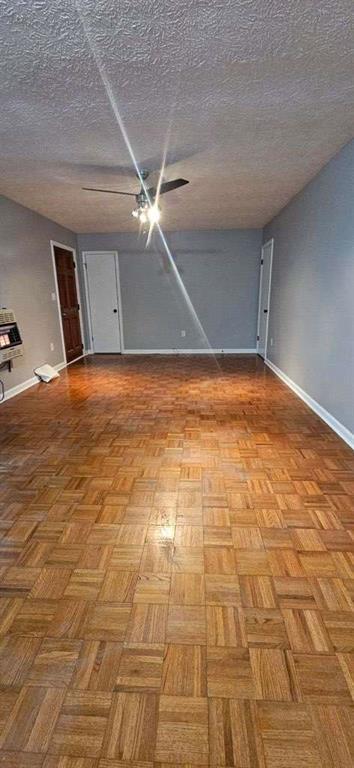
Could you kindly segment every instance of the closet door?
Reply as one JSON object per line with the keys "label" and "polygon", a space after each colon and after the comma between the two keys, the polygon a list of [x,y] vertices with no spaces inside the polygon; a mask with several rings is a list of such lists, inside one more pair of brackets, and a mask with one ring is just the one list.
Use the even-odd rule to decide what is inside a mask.
{"label": "closet door", "polygon": [[84,266],[86,270],[87,281],[88,307],[90,318],[92,341],[91,339],[92,348],[95,353],[118,353],[122,352],[119,304],[118,273],[118,267],[117,254],[113,252],[85,252],[84,257]]}

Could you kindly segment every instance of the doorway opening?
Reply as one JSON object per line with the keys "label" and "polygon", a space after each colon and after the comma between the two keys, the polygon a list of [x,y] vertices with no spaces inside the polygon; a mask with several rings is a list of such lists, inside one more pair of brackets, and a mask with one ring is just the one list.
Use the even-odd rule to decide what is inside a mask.
{"label": "doorway opening", "polygon": [[268,333],[269,326],[270,308],[272,268],[273,257],[274,239],[273,238],[262,246],[259,294],[258,320],[257,329],[257,352],[263,359],[267,359]]}

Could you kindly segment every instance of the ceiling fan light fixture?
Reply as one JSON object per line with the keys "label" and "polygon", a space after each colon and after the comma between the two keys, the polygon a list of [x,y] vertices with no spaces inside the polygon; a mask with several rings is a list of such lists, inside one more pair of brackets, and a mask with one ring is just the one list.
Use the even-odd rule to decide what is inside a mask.
{"label": "ceiling fan light fixture", "polygon": [[136,206],[132,211],[132,216],[139,220],[140,224],[144,225],[150,223],[150,232],[153,226],[159,222],[161,217],[161,211],[156,201],[157,198],[161,195],[179,188],[189,183],[186,179],[180,178],[169,181],[163,182],[159,185],[158,189],[154,187],[146,188],[144,181],[149,177],[149,171],[146,169],[142,169],[137,174],[141,182],[141,189],[137,194],[118,190],[91,188],[81,188],[87,191],[108,193],[112,194],[125,195],[135,198]]}
{"label": "ceiling fan light fixture", "polygon": [[155,203],[151,206],[149,206],[147,213],[150,224],[155,224],[159,222],[161,216],[161,212],[159,206]]}
{"label": "ceiling fan light fixture", "polygon": [[148,219],[147,215],[145,211],[146,210],[141,210],[139,214],[140,223],[144,224],[147,223]]}
{"label": "ceiling fan light fixture", "polygon": [[150,226],[151,225],[158,223],[160,219],[161,213],[159,206],[155,202],[151,205],[145,202],[139,205],[134,209],[132,211],[132,216],[140,221],[141,224],[145,224],[149,222]]}

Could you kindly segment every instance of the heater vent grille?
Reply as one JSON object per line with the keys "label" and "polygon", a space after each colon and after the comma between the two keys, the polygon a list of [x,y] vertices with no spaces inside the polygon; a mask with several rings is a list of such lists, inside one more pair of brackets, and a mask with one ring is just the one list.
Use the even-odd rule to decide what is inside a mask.
{"label": "heater vent grille", "polygon": [[15,322],[15,316],[13,311],[8,309],[0,309],[0,325],[3,324]]}

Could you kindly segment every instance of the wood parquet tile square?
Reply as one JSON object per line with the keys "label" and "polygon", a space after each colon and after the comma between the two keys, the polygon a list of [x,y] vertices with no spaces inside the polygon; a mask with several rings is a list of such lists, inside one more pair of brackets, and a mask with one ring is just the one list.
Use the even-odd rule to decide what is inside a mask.
{"label": "wood parquet tile square", "polygon": [[333,648],[327,631],[319,611],[309,610],[283,609],[282,613],[291,649],[296,652],[303,653],[333,653]]}
{"label": "wood parquet tile square", "polygon": [[[124,641],[126,634],[131,613],[131,605],[112,603],[97,603],[89,606],[85,622],[82,624],[79,616],[78,619],[78,625],[75,629],[73,635],[86,639],[103,640],[114,642],[119,642]],[[66,620],[64,616],[63,623]]]}
{"label": "wood parquet tile square", "polygon": [[194,357],[90,356],[67,369],[48,387],[40,385],[0,406],[0,765],[4,768],[213,768],[353,768],[354,753],[354,463],[350,449],[254,356],[222,356],[217,369],[211,356]]}
{"label": "wood parquet tile square", "polygon": [[81,642],[74,640],[44,638],[38,651],[35,659],[28,673],[26,681],[27,685],[38,685],[44,687],[64,688],[69,686],[73,674],[78,660],[81,648]]}
{"label": "wood parquet tile square", "polygon": [[105,577],[105,573],[103,570],[89,569],[77,569],[72,571],[68,582],[64,592],[65,597],[77,598],[83,600],[97,600],[103,581]]}
{"label": "wood parquet tile square", "polygon": [[311,706],[310,709],[315,733],[316,733],[321,762],[321,766],[325,766],[329,768],[350,768],[354,762],[354,741],[353,737],[354,729],[354,707],[317,704]]}
{"label": "wood parquet tile square", "polygon": [[[199,546],[188,546],[178,545],[174,547],[173,555],[172,572],[175,573],[198,574],[204,574],[203,548]],[[181,528],[188,528],[188,526],[181,526]]]}
{"label": "wood parquet tile square", "polygon": [[168,614],[168,607],[163,604],[139,604],[134,605],[132,609],[126,637],[128,643],[151,643],[160,644],[165,642],[167,618]]}
{"label": "wood parquet tile square", "polygon": [[164,645],[148,644],[139,644],[137,645],[130,645],[124,648],[120,660],[119,668],[114,688],[115,691],[133,691],[149,693],[159,692],[160,691],[164,657]]}
{"label": "wood parquet tile square", "polygon": [[105,602],[132,603],[139,574],[131,571],[117,571],[113,569],[108,569],[105,574],[104,578],[98,597],[98,602]]}
{"label": "wood parquet tile square", "polygon": [[176,547],[199,547],[203,546],[203,526],[185,525],[177,524],[175,532],[174,540]]}
{"label": "wood parquet tile square", "polygon": [[255,702],[247,700],[243,701],[235,699],[209,698],[209,718],[210,766],[242,766],[246,768],[264,768],[265,765],[262,746],[257,727],[257,712]]}
{"label": "wood parquet tile square", "polygon": [[236,572],[241,575],[254,576],[272,575],[272,571],[267,552],[261,550],[257,551],[240,550],[236,552],[235,556],[236,560]]}
{"label": "wood parquet tile square", "polygon": [[[67,598],[63,598],[59,603],[55,603],[56,607],[53,617],[46,632],[49,637],[76,639],[84,637],[85,627],[85,623],[89,615],[90,618],[96,615],[95,604],[88,601]],[[40,606],[37,607],[36,600],[32,601],[33,605],[33,612],[39,610]],[[41,604],[45,601],[37,601]],[[50,612],[50,604],[47,611]],[[54,601],[50,601],[52,606]]]}
{"label": "wood parquet tile square", "polygon": [[30,597],[39,599],[43,598],[56,600],[61,598],[69,581],[71,575],[71,571],[67,569],[59,568],[46,567],[42,569],[40,574],[31,591]]}
{"label": "wood parquet tile square", "polygon": [[294,694],[293,687],[293,683],[290,676],[287,662],[287,658],[284,651],[277,648],[255,647],[250,647],[250,659],[253,676],[255,682],[256,698],[265,700],[292,701]]}
{"label": "wood parquet tile square", "polygon": [[204,526],[204,542],[206,546],[226,546],[224,547],[232,546],[233,542],[232,537],[231,527],[224,527],[215,525],[213,526]]}
{"label": "wood parquet tile square", "polygon": [[102,755],[108,759],[116,759],[129,762],[134,761],[150,762],[154,759],[157,724],[158,704],[158,698],[155,694],[143,693],[119,692],[113,694],[112,704],[103,747]]}
{"label": "wood parquet tile square", "polygon": [[210,546],[208,547],[204,547],[205,573],[210,574],[234,574],[236,569],[235,551],[232,547]]}
{"label": "wood parquet tile square", "polygon": [[206,649],[204,646],[192,645],[167,645],[166,651],[163,663],[162,680],[161,693],[174,696],[184,696],[201,697],[206,696],[207,691],[206,668]]}
{"label": "wood parquet tile square", "polygon": [[167,605],[169,601],[171,585],[171,576],[164,574],[139,574],[135,587],[133,599],[134,603],[150,604],[158,604]]}
{"label": "wood parquet tile square", "polygon": [[74,675],[71,681],[70,687],[81,690],[104,691],[112,692],[115,688],[123,645],[122,643],[91,640],[82,642],[81,649]]}
{"label": "wood parquet tile square", "polygon": [[[58,611],[58,602],[54,600],[35,600],[28,598],[21,606],[17,612],[12,617],[11,626],[8,627],[11,634],[15,635],[39,637],[43,637],[49,634],[55,616]],[[62,608],[60,603],[59,609]]]}
{"label": "wood parquet tile square", "polygon": [[255,608],[276,609],[277,605],[276,596],[272,579],[267,576],[248,576],[242,575],[239,577],[241,597],[241,602],[244,608]]}
{"label": "wood parquet tile square", "polygon": [[243,612],[234,607],[218,605],[212,606],[208,605],[206,610],[207,626],[207,644],[211,646],[242,647],[247,647],[246,627]]}
{"label": "wood parquet tile square", "polygon": [[8,635],[0,640],[0,688],[23,686],[27,675],[31,667],[41,644],[41,639],[34,637],[21,637]]}
{"label": "wood parquet tile square", "polygon": [[354,652],[354,614],[349,612],[322,611],[321,615],[329,637],[335,651],[346,652]]}
{"label": "wood parquet tile square", "polygon": [[333,655],[328,655],[324,660],[323,656],[315,654],[304,654],[294,653],[292,656],[292,666],[295,676],[296,684],[298,688],[298,697],[300,701],[315,703],[340,704],[349,705],[352,700],[345,676],[337,656]]}
{"label": "wood parquet tile square", "polygon": [[173,573],[172,575],[169,598],[169,603],[176,605],[203,605],[205,602],[205,582],[204,575],[198,574]]}
{"label": "wood parquet tile square", "polygon": [[181,763],[200,766],[208,764],[209,743],[208,738],[208,707],[206,698],[181,696],[163,696],[160,699],[158,724],[155,757],[157,761],[169,763]]}
{"label": "wood parquet tile square", "polygon": [[208,696],[212,697],[248,699],[251,700],[256,698],[256,688],[251,666],[249,651],[246,648],[214,647],[207,647],[207,684]]}
{"label": "wood parquet tile square", "polygon": [[266,764],[276,768],[298,768],[302,765],[311,768],[322,768],[326,765],[322,763],[315,732],[309,710],[305,706],[295,703],[277,703],[263,702],[257,704],[257,722],[262,742]]}
{"label": "wood parquet tile square", "polygon": [[241,604],[240,582],[236,575],[224,575],[206,574],[205,579],[205,584],[206,604],[211,605],[240,606]]}
{"label": "wood parquet tile square", "polygon": [[206,612],[204,606],[186,605],[179,606],[177,605],[170,605],[168,612],[166,642],[174,644],[184,643],[195,645],[199,644],[206,645]]}
{"label": "wood parquet tile square", "polygon": [[277,577],[273,579],[273,585],[279,607],[293,609],[309,609],[318,607],[314,595],[313,589],[310,581],[306,578],[285,576],[287,577]]}
{"label": "wood parquet tile square", "polygon": [[158,544],[146,544],[143,549],[140,564],[140,573],[163,573],[170,574],[172,570],[173,552],[173,546],[169,541],[168,543]]}
{"label": "wood parquet tile square", "polygon": [[27,597],[41,573],[41,569],[37,568],[30,568],[13,566],[5,570],[1,580],[0,591],[0,597]]}
{"label": "wood parquet tile square", "polygon": [[165,544],[173,544],[175,537],[175,526],[153,525],[149,525],[147,530],[146,539],[146,543]]}
{"label": "wood parquet tile square", "polygon": [[112,697],[110,693],[98,692],[74,691],[67,693],[54,729],[48,750],[54,754],[84,757],[85,756],[92,758],[100,755],[108,718],[111,708]]}
{"label": "wood parquet tile square", "polygon": [[290,644],[283,615],[279,610],[251,608],[245,608],[242,613],[246,642],[248,647],[281,648],[289,648]]}
{"label": "wood parquet tile square", "polygon": [[109,561],[111,568],[121,571],[125,571],[129,570],[135,572],[139,570],[139,568],[143,553],[143,546],[121,545],[119,546],[115,546],[109,558]]}
{"label": "wood parquet tile square", "polygon": [[342,579],[321,577],[311,579],[311,584],[316,603],[321,610],[338,611],[351,611],[353,608],[353,602],[348,583]]}
{"label": "wood parquet tile square", "polygon": [[46,753],[49,747],[52,734],[64,700],[65,690],[59,688],[23,687],[0,736],[0,750],[16,750],[28,752]]}

